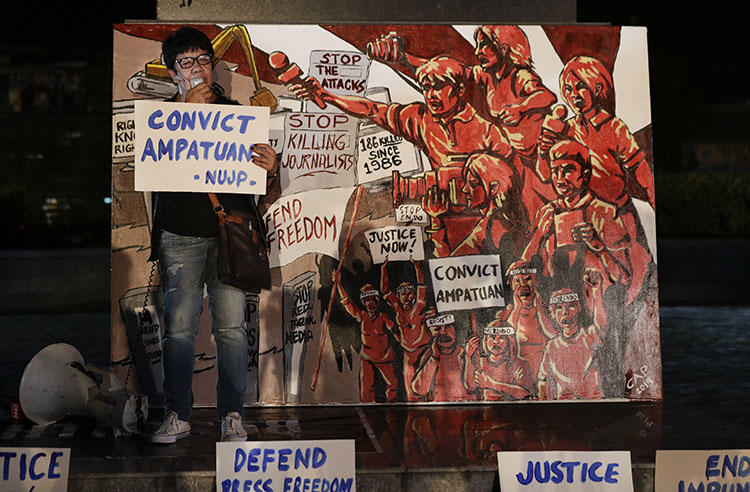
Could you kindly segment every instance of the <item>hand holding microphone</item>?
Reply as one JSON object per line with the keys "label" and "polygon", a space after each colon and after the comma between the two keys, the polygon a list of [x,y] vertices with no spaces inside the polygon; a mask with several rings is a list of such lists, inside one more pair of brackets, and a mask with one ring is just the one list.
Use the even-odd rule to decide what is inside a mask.
{"label": "hand holding microphone", "polygon": [[[306,80],[302,71],[296,63],[291,63],[289,59],[285,53],[279,51],[275,51],[270,54],[268,58],[269,65],[274,70],[279,81],[288,86],[300,86],[305,87],[309,85]],[[322,109],[326,108],[326,103],[323,101],[319,92],[313,90],[304,92],[306,96]]]}

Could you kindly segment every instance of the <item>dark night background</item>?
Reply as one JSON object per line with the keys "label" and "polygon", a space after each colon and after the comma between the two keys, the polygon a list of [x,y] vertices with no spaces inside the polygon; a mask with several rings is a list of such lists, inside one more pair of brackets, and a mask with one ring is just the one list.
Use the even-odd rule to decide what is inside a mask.
{"label": "dark night background", "polygon": [[[0,146],[4,151],[3,169],[6,177],[0,185],[1,249],[108,248],[110,176],[112,24],[129,20],[156,19],[156,0],[137,0],[81,15],[72,15],[65,7],[26,14],[7,29],[0,47]],[[745,19],[749,10],[744,2],[713,1],[696,4],[674,1],[649,2],[645,1],[609,2],[582,0],[577,3],[578,22],[648,26],[653,130],[657,201],[657,229],[659,238],[747,238],[750,227],[750,147],[747,136],[750,99],[745,88],[748,77]]]}
{"label": "dark night background", "polygon": [[[577,22],[648,26],[660,287],[661,311],[662,358],[664,363],[665,447],[747,447],[750,349],[748,302],[750,298],[750,145],[750,110],[747,20],[750,9],[745,2],[626,1],[578,0]],[[38,4],[7,17],[0,49],[0,145],[5,180],[0,180],[0,293],[0,333],[29,341],[22,349],[7,341],[0,372],[11,381],[35,351],[56,340],[76,344],[89,362],[108,364],[110,207],[111,128],[112,25],[127,20],[155,20],[156,0],[137,0],[79,10],[61,1],[54,10]],[[38,262],[18,260],[28,251],[46,258],[58,253],[84,249],[97,251],[98,264],[85,255],[59,255],[60,271],[48,273],[56,267],[27,267]],[[65,267],[73,273],[79,264],[90,270],[89,290],[80,295],[96,302],[73,305],[70,300],[84,283],[66,286]],[[98,337],[80,336],[81,345],[68,340],[84,326]],[[52,292],[62,292],[60,304],[48,302]],[[0,392],[0,416],[7,403]],[[715,304],[718,308],[701,308],[702,304]]]}

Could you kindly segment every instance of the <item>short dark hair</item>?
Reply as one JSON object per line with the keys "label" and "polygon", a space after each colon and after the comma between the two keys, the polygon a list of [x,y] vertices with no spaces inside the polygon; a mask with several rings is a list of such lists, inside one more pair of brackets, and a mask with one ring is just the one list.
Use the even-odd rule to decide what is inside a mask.
{"label": "short dark hair", "polygon": [[191,50],[205,50],[213,59],[214,51],[210,39],[202,32],[194,28],[188,27],[182,27],[164,40],[162,44],[162,56],[164,64],[169,70],[174,70],[174,66],[177,56]]}

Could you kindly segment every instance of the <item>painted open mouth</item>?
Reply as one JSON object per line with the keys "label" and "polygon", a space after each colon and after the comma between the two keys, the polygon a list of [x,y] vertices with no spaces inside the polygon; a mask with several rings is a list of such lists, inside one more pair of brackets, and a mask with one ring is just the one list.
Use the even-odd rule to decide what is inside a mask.
{"label": "painted open mouth", "polygon": [[569,328],[574,326],[575,324],[576,319],[573,317],[563,317],[561,320],[561,325],[565,328]]}
{"label": "painted open mouth", "polygon": [[430,108],[436,111],[439,111],[443,109],[443,104],[441,103],[443,102],[438,99],[431,99],[430,98],[429,103]]}
{"label": "painted open mouth", "polygon": [[438,340],[441,345],[448,345],[452,344],[454,340],[452,336],[446,335],[440,335]]}

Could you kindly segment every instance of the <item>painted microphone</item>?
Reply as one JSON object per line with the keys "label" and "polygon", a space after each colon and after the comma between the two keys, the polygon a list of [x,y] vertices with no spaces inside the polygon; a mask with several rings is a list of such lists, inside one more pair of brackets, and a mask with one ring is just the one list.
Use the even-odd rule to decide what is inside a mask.
{"label": "painted microphone", "polygon": [[567,115],[567,108],[562,104],[557,104],[552,110],[552,114],[545,117],[542,125],[543,129],[548,130],[557,134],[562,135],[566,133],[567,129],[567,124],[564,122]]}
{"label": "painted microphone", "polygon": [[[269,64],[276,74],[279,81],[286,85],[295,84],[303,84],[304,80],[303,73],[299,66],[295,63],[291,63],[286,54],[280,51],[276,51],[269,54],[268,60]],[[326,103],[322,100],[318,94],[311,94],[311,100],[322,109],[326,108]]]}

